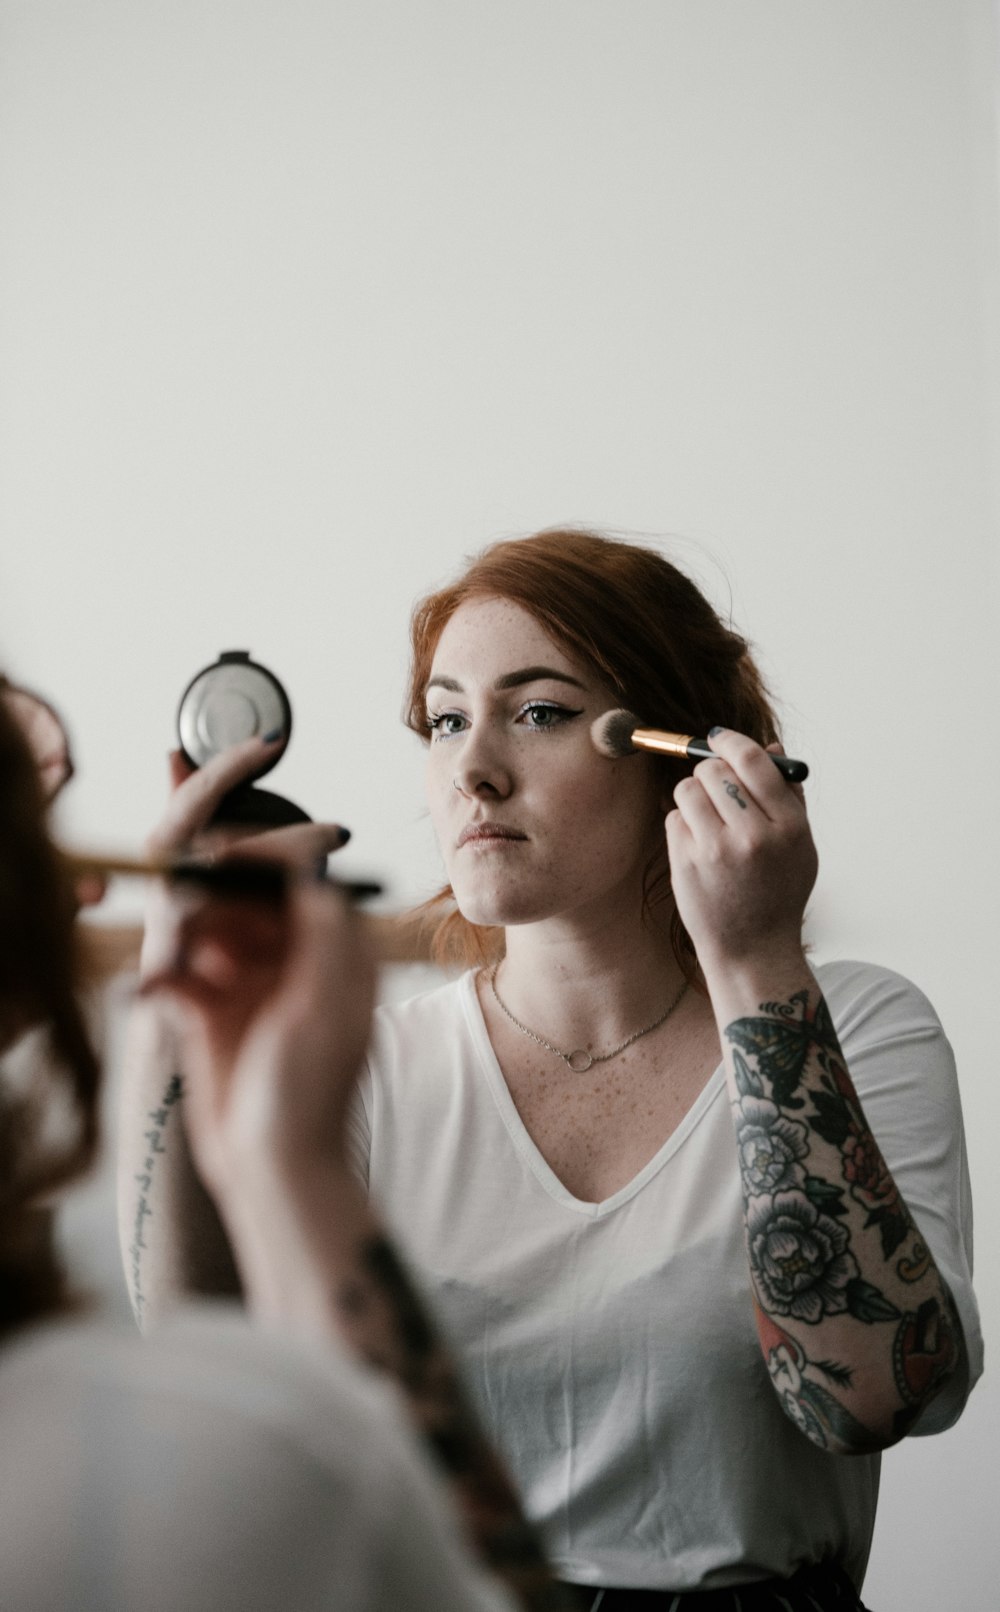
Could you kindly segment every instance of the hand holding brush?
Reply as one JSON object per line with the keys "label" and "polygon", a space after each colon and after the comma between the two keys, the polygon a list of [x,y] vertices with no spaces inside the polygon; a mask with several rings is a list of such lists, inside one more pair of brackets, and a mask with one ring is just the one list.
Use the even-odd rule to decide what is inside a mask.
{"label": "hand holding brush", "polygon": [[[706,739],[642,726],[636,716],[623,709],[613,709],[606,712],[593,723],[591,730],[592,742],[598,751],[611,759],[621,759],[640,751],[673,756],[692,760],[713,759],[717,754]],[[805,762],[780,754],[771,753],[770,759],[789,782],[801,783],[808,777],[809,769]]]}

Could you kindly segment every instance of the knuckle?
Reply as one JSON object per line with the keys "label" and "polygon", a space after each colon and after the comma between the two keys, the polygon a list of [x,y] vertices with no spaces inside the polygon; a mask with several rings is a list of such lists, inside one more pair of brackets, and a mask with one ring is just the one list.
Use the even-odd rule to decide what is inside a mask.
{"label": "knuckle", "polygon": [[730,742],[727,746],[727,754],[735,764],[745,763],[762,754],[760,747],[756,741],[743,734],[734,733]]}

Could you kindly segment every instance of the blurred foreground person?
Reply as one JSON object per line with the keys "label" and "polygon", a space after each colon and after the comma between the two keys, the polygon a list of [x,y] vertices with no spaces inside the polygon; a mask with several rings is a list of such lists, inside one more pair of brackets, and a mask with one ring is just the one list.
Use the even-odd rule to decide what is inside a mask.
{"label": "blurred foreground person", "polygon": [[[89,1166],[96,1151],[99,1070],[78,1005],[73,926],[76,899],[46,830],[40,773],[10,711],[0,701],[0,1515],[0,1606],[13,1612],[106,1612],[350,1608],[362,1612],[509,1612],[512,1607],[557,1605],[533,1540],[521,1522],[510,1486],[454,1407],[448,1370],[415,1303],[407,1310],[405,1336],[396,1330],[391,1300],[400,1269],[365,1205],[341,1263],[358,1265],[354,1281],[331,1278],[324,1246],[311,1240],[310,1208],[338,1191],[339,1173],[306,1172],[298,1198],[282,1197],[301,1127],[322,1124],[316,1069],[353,1072],[367,1036],[374,972],[346,908],[329,890],[296,891],[275,911],[238,915],[243,954],[228,944],[233,916],[224,903],[196,902],[182,926],[182,949],[153,985],[188,997],[189,1122],[201,1169],[214,1186],[257,1315],[285,1314],[284,1336],[217,1305],[191,1306],[146,1343],[84,1316],[59,1265],[51,1235],[54,1197]],[[453,1514],[393,1398],[336,1341],[383,1305],[385,1348],[407,1352],[411,1379],[422,1381],[428,1423],[455,1452],[474,1453],[483,1478],[472,1497],[479,1529],[504,1535],[516,1597],[474,1564]],[[342,973],[346,1007],[333,1022],[321,999]],[[167,1093],[146,1137],[153,1158],[174,1097]],[[257,987],[251,1025],[243,983]],[[292,1082],[302,1103],[285,1101]]]}

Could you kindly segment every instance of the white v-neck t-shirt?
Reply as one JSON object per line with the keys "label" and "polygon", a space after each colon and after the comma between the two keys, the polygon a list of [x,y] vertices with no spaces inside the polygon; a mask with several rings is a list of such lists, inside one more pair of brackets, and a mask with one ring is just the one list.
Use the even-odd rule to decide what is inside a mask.
{"label": "white v-neck t-shirt", "polygon": [[[878,1484],[879,1457],[837,1457],[814,1447],[781,1410],[757,1341],[743,1238],[742,1200],[733,1126],[722,1067],[716,1069],[675,1131],[635,1178],[603,1203],[580,1202],[563,1186],[533,1143],[515,1108],[487,1034],[471,972],[433,991],[380,1009],[352,1120],[358,1166],[445,1326],[486,1429],[509,1463],[560,1577],[583,1583],[680,1590],[716,1587],[794,1571],[801,1564],[834,1557],[860,1587],[871,1541]],[[981,1369],[982,1344],[971,1282],[971,1201],[954,1058],[933,1010],[918,990],[895,973],[863,963],[833,963],[817,971],[868,1119],[918,1225],[952,1290],[964,1328],[970,1368],[924,1413],[920,1432],[951,1425]]]}

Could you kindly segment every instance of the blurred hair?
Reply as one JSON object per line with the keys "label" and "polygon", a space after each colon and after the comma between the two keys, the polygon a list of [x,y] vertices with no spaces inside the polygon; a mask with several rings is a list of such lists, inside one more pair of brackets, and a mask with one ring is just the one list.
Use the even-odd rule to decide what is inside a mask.
{"label": "blurred hair", "polygon": [[[74,903],[72,887],[48,834],[41,784],[36,763],[16,722],[0,699],[0,1052],[28,1028],[39,1026],[47,1032],[50,1051],[47,1088],[24,1097],[0,1086],[0,1335],[69,1303],[67,1288],[51,1245],[49,1217],[40,1200],[88,1166],[96,1148],[99,1069],[75,992]],[[62,1110],[68,1097],[74,1121],[71,1139],[60,1144],[44,1141],[46,1109],[55,1103]]]}
{"label": "blurred hair", "polygon": [[[654,550],[583,529],[555,528],[524,538],[495,542],[472,559],[458,579],[416,604],[411,621],[411,664],[403,717],[408,727],[427,741],[425,693],[438,640],[450,617],[468,600],[493,597],[509,600],[528,611],[574,659],[594,670],[642,725],[703,736],[716,724],[733,728],[766,745],[779,737],[776,719],[765,685],[745,639],[725,624],[691,579]],[[448,885],[419,910],[436,925],[432,949],[438,962],[485,964],[503,954],[503,931],[470,924],[457,910]],[[693,947],[675,912],[671,932],[673,947],[687,979],[694,980],[698,971]],[[687,761],[656,757],[655,765],[668,791],[693,768]],[[648,912],[670,892],[647,871],[644,909]]]}

